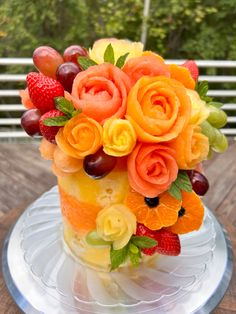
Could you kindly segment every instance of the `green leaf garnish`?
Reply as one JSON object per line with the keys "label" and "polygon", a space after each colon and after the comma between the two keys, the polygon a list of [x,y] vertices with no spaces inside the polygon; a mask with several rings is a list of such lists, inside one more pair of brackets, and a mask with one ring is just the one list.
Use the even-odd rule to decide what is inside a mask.
{"label": "green leaf garnish", "polygon": [[111,42],[107,47],[104,53],[104,62],[106,62],[110,63],[114,65],[115,61],[114,52],[112,45],[111,44]]}
{"label": "green leaf garnish", "polygon": [[116,63],[116,66],[120,68],[122,68],[125,63],[127,56],[128,58],[129,53],[127,53],[119,57]]}
{"label": "green leaf garnish", "polygon": [[80,56],[79,58],[78,56],[78,62],[80,66],[83,70],[85,70],[89,68],[91,66],[97,65],[97,63],[96,62],[89,58]]}
{"label": "green leaf garnish", "polygon": [[64,126],[69,119],[69,117],[67,116],[59,116],[57,117],[47,118],[42,121],[43,124],[47,126]]}
{"label": "green leaf garnish", "polygon": [[212,98],[208,96],[207,97],[207,93],[209,89],[208,81],[202,81],[197,83],[195,89],[198,93],[201,99],[208,103],[212,101]]}
{"label": "green leaf garnish", "polygon": [[175,181],[173,182],[168,190],[169,194],[178,200],[182,200],[182,197],[181,190],[188,192],[192,192],[192,186],[189,178],[186,172],[180,170],[178,173],[178,175]]}
{"label": "green leaf garnish", "polygon": [[170,195],[177,199],[177,200],[181,200],[182,198],[181,189],[174,183],[176,182],[173,182],[170,187],[168,191]]}
{"label": "green leaf garnish", "polygon": [[154,247],[159,243],[156,240],[149,237],[143,236],[132,236],[131,241],[136,247],[143,248],[150,248]]}
{"label": "green leaf garnish", "polygon": [[129,251],[129,257],[131,262],[133,266],[137,266],[135,267],[139,266],[141,257],[140,258],[139,254],[136,254]]}
{"label": "green leaf garnish", "polygon": [[60,111],[67,115],[72,116],[73,113],[75,109],[72,102],[63,97],[58,97],[54,98],[54,101],[56,105],[56,108]]}
{"label": "green leaf garnish", "polygon": [[192,192],[192,185],[188,175],[187,175],[186,171],[179,171],[178,174],[177,178],[175,182],[175,183],[180,189],[185,191],[188,192]]}
{"label": "green leaf garnish", "polygon": [[112,245],[111,247],[110,252],[111,267],[111,270],[113,270],[117,268],[123,263],[125,262],[128,256],[129,248],[128,250],[128,245],[127,245],[121,249],[117,250],[114,250]]}

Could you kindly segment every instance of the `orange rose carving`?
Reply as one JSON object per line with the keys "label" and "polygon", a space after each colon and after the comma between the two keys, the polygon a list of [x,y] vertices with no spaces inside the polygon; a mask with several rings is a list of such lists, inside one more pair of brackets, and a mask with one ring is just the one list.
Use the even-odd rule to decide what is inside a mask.
{"label": "orange rose carving", "polygon": [[168,143],[168,146],[174,149],[176,153],[176,160],[178,165],[180,169],[191,169],[195,168],[197,164],[201,162],[202,160],[206,159],[209,151],[209,143],[207,137],[201,133],[201,127],[196,125],[189,124],[181,133],[176,139]]}
{"label": "orange rose carving", "polygon": [[125,65],[122,70],[129,76],[133,84],[143,76],[157,76],[161,75],[165,76],[170,77],[170,72],[168,66],[165,64],[163,59],[159,56],[152,53],[145,53],[145,54],[139,57],[133,58],[130,59]]}
{"label": "orange rose carving", "polygon": [[82,159],[86,156],[95,153],[102,145],[102,134],[103,130],[101,125],[96,121],[82,114],[78,114],[68,121],[64,127],[60,128],[56,136],[56,142],[59,148],[66,154],[70,156],[75,158]]}
{"label": "orange rose carving", "polygon": [[172,182],[176,179],[178,171],[178,167],[175,158],[175,152],[171,149],[161,144],[154,144],[138,143],[132,153],[129,156],[127,160],[127,166],[129,182],[131,187],[137,192],[141,194],[146,197],[150,197],[152,198],[157,196],[168,189]]}
{"label": "orange rose carving", "polygon": [[143,77],[137,81],[130,91],[128,98],[127,109],[127,113],[126,117],[133,125],[137,134],[138,139],[143,142],[151,142],[155,143],[169,141],[177,137],[178,135],[187,124],[190,118],[191,112],[191,103],[189,97],[187,96],[185,87],[180,83],[173,79],[162,76],[156,77]]}
{"label": "orange rose carving", "polygon": [[84,114],[103,124],[105,120],[111,117],[122,118],[126,112],[127,96],[131,86],[129,77],[120,69],[108,63],[104,63],[104,64],[92,66],[86,70],[79,73],[74,80],[71,94],[66,92],[65,95],[68,100],[71,100],[76,108],[81,108]]}

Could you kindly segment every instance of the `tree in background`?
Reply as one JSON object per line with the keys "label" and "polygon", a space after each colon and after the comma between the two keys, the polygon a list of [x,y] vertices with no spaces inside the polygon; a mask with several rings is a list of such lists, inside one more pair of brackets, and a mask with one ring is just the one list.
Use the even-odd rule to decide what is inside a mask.
{"label": "tree in background", "polygon": [[[143,0],[78,0],[40,0],[36,1],[24,0],[2,0],[0,7],[0,57],[30,57],[34,48],[40,45],[50,45],[62,52],[67,46],[76,43],[89,47],[96,38],[109,37],[128,38],[136,41],[140,40],[143,14]],[[229,0],[220,0],[216,1],[210,0],[151,0],[148,28],[147,49],[156,51],[168,58],[220,59],[236,59],[236,10],[235,1]]]}

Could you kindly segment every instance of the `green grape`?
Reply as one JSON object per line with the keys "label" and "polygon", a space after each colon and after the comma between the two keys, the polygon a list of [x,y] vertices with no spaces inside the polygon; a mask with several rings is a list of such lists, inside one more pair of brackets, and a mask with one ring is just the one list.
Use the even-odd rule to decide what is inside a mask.
{"label": "green grape", "polygon": [[215,142],[216,134],[216,130],[218,130],[211,126],[211,125],[208,121],[204,121],[201,125],[201,130],[204,135],[208,137],[209,141],[209,144],[211,145]]}
{"label": "green grape", "polygon": [[209,150],[207,158],[209,161],[213,156],[214,152],[211,148],[210,146],[209,149]]}
{"label": "green grape", "polygon": [[106,241],[99,237],[96,231],[94,230],[90,232],[86,235],[86,241],[88,244],[97,246],[102,245],[109,245],[112,243],[107,241]]}
{"label": "green grape", "polygon": [[217,152],[222,153],[226,150],[227,150],[228,146],[228,141],[225,135],[220,131],[216,129],[217,133],[216,131],[216,136],[215,141],[212,145],[212,149]]}
{"label": "green grape", "polygon": [[215,107],[211,105],[210,104],[208,108],[210,111],[207,121],[214,127],[218,129],[223,127],[227,122],[227,117],[226,113],[222,110]]}

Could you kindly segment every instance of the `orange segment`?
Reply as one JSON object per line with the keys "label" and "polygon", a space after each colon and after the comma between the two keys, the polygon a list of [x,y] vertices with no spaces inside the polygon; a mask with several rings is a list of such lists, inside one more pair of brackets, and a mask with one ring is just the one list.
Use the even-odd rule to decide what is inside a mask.
{"label": "orange segment", "polygon": [[178,213],[181,207],[181,202],[174,198],[167,192],[164,193],[159,196],[159,204],[156,206],[151,208],[146,204],[143,196],[132,190],[128,192],[128,193],[124,203],[125,203],[136,216],[138,222],[144,224],[148,228],[152,230],[158,230],[164,227],[171,226],[177,221],[178,217]]}
{"label": "orange segment", "polygon": [[187,88],[194,90],[195,86],[195,82],[191,75],[190,71],[186,68],[182,66],[179,66],[175,64],[170,64],[169,66],[169,70],[172,78],[180,82]]}
{"label": "orange segment", "polygon": [[98,213],[101,209],[102,207],[92,204],[78,201],[76,198],[68,194],[59,186],[61,206],[62,214],[75,230],[86,233],[87,232],[96,229],[96,218]]}
{"label": "orange segment", "polygon": [[202,223],[204,215],[204,207],[200,198],[195,192],[191,192],[191,193],[182,191],[182,207],[185,211],[183,215],[184,216],[179,217],[177,221],[174,225],[167,228],[170,231],[177,234],[182,234],[197,230],[199,229]]}

